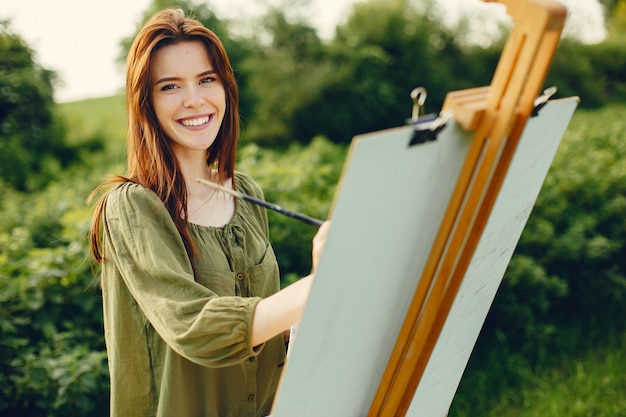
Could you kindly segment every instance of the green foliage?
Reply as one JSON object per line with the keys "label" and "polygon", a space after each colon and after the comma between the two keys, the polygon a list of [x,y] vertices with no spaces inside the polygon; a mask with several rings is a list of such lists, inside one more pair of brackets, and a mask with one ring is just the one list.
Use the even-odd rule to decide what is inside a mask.
{"label": "green foliage", "polygon": [[387,100],[380,103],[381,111],[385,108],[387,113],[380,114],[384,120],[378,128],[391,127],[402,123],[411,109],[409,95],[410,91],[417,86],[425,86],[429,92],[429,104],[435,111],[440,108],[447,91],[459,88],[462,84],[463,74],[453,75],[455,66],[450,64],[460,57],[460,51],[453,41],[452,34],[447,32],[439,17],[433,13],[433,3],[428,1],[414,2],[407,0],[372,0],[362,3],[357,3],[346,24],[338,28],[335,42],[350,49],[358,49],[364,47],[379,47],[388,58],[383,79],[393,86],[391,103]]}
{"label": "green foliage", "polygon": [[626,0],[604,0],[603,2],[606,6],[609,36],[611,40],[618,41],[623,40],[626,36]]}
{"label": "green foliage", "polygon": [[587,349],[579,349],[574,353],[553,355],[549,364],[537,367],[533,367],[518,355],[504,348],[503,351],[492,350],[482,369],[469,368],[450,410],[449,417],[472,417],[478,415],[488,417],[559,417],[563,416],[584,417],[610,417],[626,415],[626,398],[623,394],[626,387],[626,334],[617,334],[602,345]]}
{"label": "green foliage", "polygon": [[52,85],[54,74],[37,66],[33,61],[33,54],[20,37],[10,32],[7,22],[0,23],[0,178],[18,189],[28,188],[28,177],[30,172],[43,169],[52,162],[49,158],[53,153],[56,142],[60,141],[59,132],[54,132],[50,108],[53,101],[52,97],[53,93]]}
{"label": "green foliage", "polygon": [[80,343],[80,336],[72,332],[53,335],[50,343],[42,344],[40,349],[25,348],[19,357],[11,362],[14,373],[5,386],[15,388],[10,391],[11,397],[20,401],[9,401],[5,404],[0,403],[0,408],[9,414],[16,415],[28,410],[29,416],[46,416],[107,415],[108,405],[108,374],[106,366],[106,351],[92,351],[92,346],[86,343]]}
{"label": "green foliage", "polygon": [[86,234],[90,219],[84,201],[89,184],[82,182],[70,188],[66,184],[75,184],[70,170],[65,184],[53,184],[40,194],[22,194],[5,186],[2,192],[0,231],[0,341],[0,413],[9,415],[58,416],[93,415],[99,412],[105,413],[108,406],[108,398],[104,393],[109,388],[102,334],[102,321],[100,299],[95,287],[87,250]]}
{"label": "green foliage", "polygon": [[307,143],[313,136],[303,136],[306,132],[300,132],[294,122],[294,116],[307,101],[318,95],[324,84],[326,78],[331,75],[331,68],[324,60],[324,48],[314,29],[309,25],[300,21],[294,23],[290,22],[282,11],[272,9],[264,19],[260,29],[262,34],[251,41],[255,46],[243,64],[243,71],[247,76],[248,84],[242,88],[242,93],[249,87],[254,104],[251,114],[242,113],[245,127],[244,133],[246,140],[255,142],[263,146],[272,146],[285,147],[294,139]]}
{"label": "green foliage", "polygon": [[[623,400],[610,405],[594,399],[607,389],[611,391],[624,382],[612,380],[608,386],[606,380],[624,373],[612,358],[612,371],[596,355],[583,367],[588,368],[600,363],[601,367],[594,371],[595,390],[579,376],[571,377],[568,360],[575,361],[580,354],[614,343],[613,334],[622,343],[626,325],[621,318],[626,305],[626,222],[624,215],[626,208],[626,125],[622,116],[624,105],[607,107],[596,111],[579,110],[574,117],[560,147],[483,328],[455,402],[456,412],[450,415],[618,415],[610,412],[624,409]],[[548,381],[553,384],[559,377],[571,379],[549,389]],[[590,398],[590,404],[574,400],[577,395]],[[537,372],[543,372],[551,376],[537,378]],[[570,394],[560,397],[571,389],[580,390]],[[508,407],[516,411],[509,413],[503,411]]]}
{"label": "green foliage", "polygon": [[[623,415],[624,320],[619,320],[626,306],[625,237],[626,185],[624,105],[605,105],[625,99],[624,45],[618,41],[584,46],[565,40],[557,53],[547,84],[559,86],[560,95],[580,94],[586,107],[603,106],[600,110],[576,112],[492,308],[450,415],[532,415]],[[33,63],[31,51],[3,25],[0,44],[0,173],[6,173],[0,192],[0,414],[43,416],[107,415],[108,411],[108,385],[97,274],[91,268],[86,239],[90,214],[84,199],[106,172],[123,172],[125,124],[123,96],[66,104],[52,111],[53,74]],[[238,168],[252,175],[264,189],[266,199],[289,209],[326,219],[346,154],[345,144],[354,134],[402,124],[411,113],[410,90],[419,84],[428,88],[430,111],[437,111],[447,91],[488,84],[501,50],[499,43],[487,48],[469,47],[459,34],[444,30],[429,1],[413,2],[372,0],[356,4],[352,14],[330,42],[323,42],[306,22],[273,9],[259,21],[261,28],[248,38],[231,36],[229,22],[218,20],[206,3],[155,0],[146,14],[176,3],[190,10],[223,39],[237,73],[241,90],[244,131]],[[285,285],[309,273],[312,227],[269,211],[271,234]],[[15,189],[39,191],[25,194]],[[616,334],[616,344],[606,336]]]}
{"label": "green foliage", "polygon": [[[355,134],[377,130],[381,123],[394,124],[383,113],[387,112],[388,105],[396,100],[395,86],[384,76],[389,63],[389,56],[379,46],[364,46],[357,48],[336,48],[332,50],[330,58],[333,64],[325,66],[327,75],[319,79],[319,88],[308,96],[308,101],[300,104],[293,113],[291,121],[293,131],[297,133],[298,140],[306,143],[308,139],[317,135],[324,135],[335,143],[348,143]],[[399,118],[395,117],[391,119],[397,122]],[[411,103],[407,98],[407,104]]]}
{"label": "green foliage", "polygon": [[0,22],[0,179],[15,188],[21,190],[29,190],[40,189],[58,174],[60,170],[76,160],[79,150],[69,146],[65,142],[66,126],[62,120],[54,117],[53,85],[56,79],[54,72],[41,67],[33,60],[33,52],[18,35],[12,33],[7,22]]}
{"label": "green foliage", "polygon": [[[604,99],[599,105],[603,105],[617,103],[623,103],[626,99],[626,43],[618,40],[616,41],[609,40],[593,47],[587,45],[582,52],[590,61],[593,67],[593,73],[591,77],[601,80],[601,87],[605,87],[600,92],[600,97]],[[626,9],[626,3],[624,3],[624,9]]]}
{"label": "green foliage", "polygon": [[[328,218],[330,206],[345,157],[346,147],[339,145],[335,145],[321,137],[317,137],[306,147],[295,144],[285,151],[264,150],[253,144],[243,147],[240,152],[239,169],[252,175],[264,190],[266,200],[288,209],[321,219]],[[277,213],[269,211],[270,235],[280,266],[283,283],[288,283],[309,273],[311,266],[311,240],[317,230],[311,226]]]}
{"label": "green foliage", "polygon": [[498,298],[490,312],[491,318],[486,329],[491,329],[496,319],[499,326],[498,330],[505,332],[511,338],[514,345],[531,350],[537,349],[537,345],[543,346],[555,333],[556,327],[550,318],[553,313],[554,302],[560,300],[568,294],[568,287],[567,282],[554,275],[550,276],[547,272],[544,265],[532,257],[519,253],[510,262],[506,276],[499,291]]}
{"label": "green foliage", "polygon": [[605,108],[596,112],[579,111],[575,116],[566,134],[508,269],[485,326],[486,332],[504,332],[510,344],[530,357],[540,360],[543,353],[561,342],[556,331],[575,323],[584,335],[586,341],[602,341],[604,332],[624,330],[624,323],[613,319],[620,316],[626,307],[626,261],[623,256],[626,251],[626,221],[623,214],[626,208],[626,125],[620,116],[623,106]]}
{"label": "green foliage", "polygon": [[453,42],[453,35],[444,30],[442,24],[424,10],[415,7],[413,2],[402,0],[386,1],[372,0],[356,4],[346,24],[338,28],[336,37],[330,43],[322,43],[307,24],[300,22],[289,22],[283,12],[274,11],[263,18],[264,32],[246,62],[246,68],[251,72],[249,86],[257,95],[255,110],[247,126],[246,138],[259,144],[285,147],[292,139],[307,144],[314,136],[321,135],[336,143],[348,143],[355,134],[402,125],[410,114],[412,104],[408,94],[417,86],[427,86],[431,96],[427,104],[433,109],[440,108],[446,91],[470,85],[465,71],[452,63],[462,58],[461,49]]}
{"label": "green foliage", "polygon": [[[546,181],[545,190],[535,209],[536,216],[551,224],[554,231],[552,238],[545,236],[546,240],[529,242],[529,253],[536,257],[549,271],[568,281],[569,295],[558,307],[557,312],[562,321],[566,322],[574,317],[589,320],[592,326],[596,320],[609,320],[622,312],[626,306],[626,259],[622,256],[625,252],[626,221],[623,215],[626,209],[626,125],[622,116],[623,106],[605,107],[599,112],[582,112],[572,123],[568,134],[555,159],[555,167]],[[527,240],[523,239],[521,249],[525,250]],[[528,233],[532,233],[534,221]]]}
{"label": "green foliage", "polygon": [[559,46],[546,81],[546,85],[554,85],[558,87],[560,96],[571,96],[576,95],[581,97],[581,107],[596,108],[612,102],[623,102],[626,97],[626,43],[609,41],[596,45],[584,45],[568,40],[563,40]]}
{"label": "green foliage", "polygon": [[610,15],[620,1],[621,0],[599,0],[599,3],[603,5],[604,6],[606,15]]}

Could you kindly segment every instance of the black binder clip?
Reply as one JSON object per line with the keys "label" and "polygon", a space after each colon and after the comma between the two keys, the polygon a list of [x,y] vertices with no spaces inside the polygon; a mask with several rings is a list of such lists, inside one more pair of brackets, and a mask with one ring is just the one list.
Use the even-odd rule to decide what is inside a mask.
{"label": "black binder clip", "polygon": [[537,97],[534,101],[534,107],[530,117],[535,117],[539,115],[539,112],[556,93],[558,87],[552,86],[543,91],[543,94]]}
{"label": "black binder clip", "polygon": [[411,120],[407,121],[413,126],[413,132],[412,137],[409,143],[409,147],[414,145],[436,140],[438,134],[445,126],[450,117],[449,115],[438,115],[432,114],[420,116],[421,111],[424,105],[426,98],[426,90],[422,87],[417,87],[411,91],[410,95],[413,101],[413,107]]}

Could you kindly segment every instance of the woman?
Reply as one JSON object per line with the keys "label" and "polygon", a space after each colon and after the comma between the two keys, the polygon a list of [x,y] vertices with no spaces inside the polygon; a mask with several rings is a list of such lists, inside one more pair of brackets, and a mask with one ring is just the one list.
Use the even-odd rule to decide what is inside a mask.
{"label": "woman", "polygon": [[[96,260],[101,263],[105,334],[111,379],[111,416],[264,416],[269,414],[285,355],[282,333],[300,319],[313,278],[311,274],[279,292],[278,266],[268,238],[267,216],[265,210],[197,183],[199,177],[262,199],[262,191],[250,177],[234,170],[239,127],[237,86],[226,52],[216,35],[178,9],[167,9],[154,16],[137,35],[127,57],[128,175],[115,177],[101,185],[95,192],[108,188],[97,204],[91,228],[92,251]],[[315,269],[329,225],[324,224],[313,240],[313,263]]]}

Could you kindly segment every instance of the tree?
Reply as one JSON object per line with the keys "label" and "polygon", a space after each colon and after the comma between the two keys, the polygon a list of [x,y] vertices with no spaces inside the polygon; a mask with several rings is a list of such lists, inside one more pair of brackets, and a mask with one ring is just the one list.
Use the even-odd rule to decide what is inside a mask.
{"label": "tree", "polygon": [[614,0],[613,4],[610,10],[610,13],[607,13],[608,29],[610,39],[618,40],[623,39],[626,35],[626,0]]}
{"label": "tree", "polygon": [[325,136],[336,142],[348,142],[355,134],[401,125],[411,113],[410,91],[417,86],[425,86],[430,93],[428,106],[438,110],[448,89],[470,86],[464,65],[457,65],[464,53],[455,43],[453,37],[431,12],[433,5],[431,1],[423,1],[417,6],[409,0],[370,0],[355,4],[346,23],[337,29],[335,38],[329,43],[321,42],[314,30],[301,20],[288,19],[282,11],[274,11],[263,18],[262,26],[267,31],[257,38],[257,54],[251,55],[246,68],[250,68],[250,86],[257,94],[257,106],[247,131],[248,138],[263,144],[284,145],[293,140],[306,143],[319,134]]}
{"label": "tree", "polygon": [[428,0],[416,3],[408,0],[371,0],[355,5],[346,23],[338,28],[329,55],[334,68],[322,89],[297,115],[303,123],[308,121],[310,131],[309,135],[326,134],[334,141],[349,141],[355,134],[403,125],[411,113],[410,93],[415,87],[422,86],[428,90],[427,108],[434,112],[439,110],[448,91],[469,86],[467,66],[458,64],[465,60],[463,52],[456,44],[453,37],[433,13],[433,3]]}
{"label": "tree", "polygon": [[620,0],[599,0],[599,2],[605,9],[605,14],[608,16],[612,13],[615,8],[617,4]]}
{"label": "tree", "polygon": [[12,32],[7,21],[2,21],[0,25],[0,179],[15,188],[22,191],[34,189],[46,183],[58,165],[67,165],[75,156],[74,151],[64,144],[64,129],[61,123],[53,117],[53,87],[56,80],[55,73],[42,67],[35,62],[32,51],[20,37]]}
{"label": "tree", "polygon": [[245,128],[245,139],[262,145],[285,146],[294,139],[303,142],[309,141],[313,136],[303,137],[303,133],[294,126],[294,115],[319,92],[331,70],[325,58],[325,48],[314,29],[306,23],[300,20],[290,21],[282,10],[271,9],[261,20],[256,37],[249,42],[255,47],[244,64],[244,71],[249,81],[247,87],[252,90],[254,101],[254,108],[248,117],[244,111],[243,117]]}

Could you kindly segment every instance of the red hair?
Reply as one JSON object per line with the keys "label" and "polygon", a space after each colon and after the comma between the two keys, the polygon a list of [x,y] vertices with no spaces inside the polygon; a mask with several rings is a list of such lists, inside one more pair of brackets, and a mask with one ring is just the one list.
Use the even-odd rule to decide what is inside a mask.
{"label": "red hair", "polygon": [[[169,141],[159,124],[152,104],[151,65],[158,50],[165,46],[187,41],[200,41],[205,45],[209,59],[225,90],[226,102],[226,112],[219,132],[207,155],[207,164],[217,169],[219,181],[225,181],[234,175],[236,151],[240,130],[238,107],[238,90],[233,70],[223,45],[215,33],[205,27],[198,21],[189,17],[179,8],[168,8],[156,14],[145,24],[136,37],[127,56],[126,103],[128,120],[127,155],[128,174],[124,176],[115,176],[101,184],[91,195],[90,199],[104,189],[123,182],[132,182],[154,191],[164,203],[182,238],[191,260],[196,249],[188,230],[187,196],[186,185]],[[96,261],[101,262],[103,258],[101,221],[107,192],[97,202],[92,220],[90,235],[91,251]]]}

